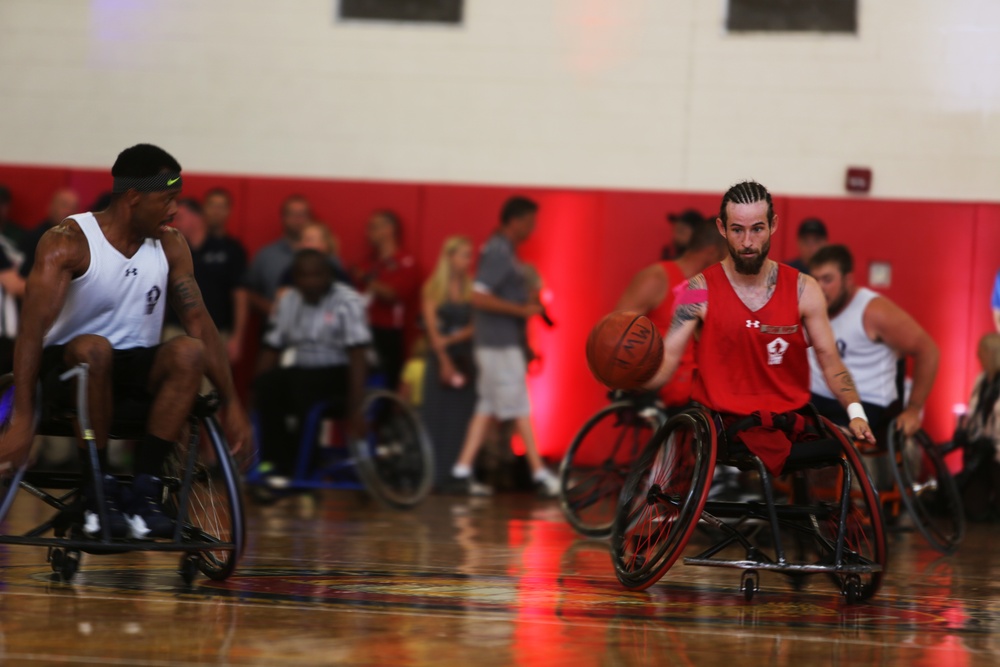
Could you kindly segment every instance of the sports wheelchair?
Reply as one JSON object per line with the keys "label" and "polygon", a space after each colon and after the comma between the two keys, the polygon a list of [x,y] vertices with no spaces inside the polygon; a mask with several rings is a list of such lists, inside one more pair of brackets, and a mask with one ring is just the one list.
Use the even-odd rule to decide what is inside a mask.
{"label": "sports wheelchair", "polygon": [[655,394],[631,394],[617,391],[610,394],[612,402],[595,413],[576,434],[562,460],[559,471],[559,498],[561,508],[568,522],[576,531],[585,536],[603,538],[610,536],[618,497],[633,463],[647,442],[667,418],[668,414],[664,405]]}
{"label": "sports wheelchair", "polygon": [[[879,498],[854,446],[837,428],[810,408],[774,416],[772,426],[794,436],[790,453],[780,473],[788,489],[780,504],[768,467],[741,440],[742,431],[767,424],[758,416],[736,419],[695,406],[669,419],[654,435],[634,465],[622,490],[612,529],[611,552],[617,579],[628,589],[641,590],[656,582],[679,559],[700,523],[714,542],[700,553],[684,559],[685,564],[738,568],[743,570],[740,588],[748,602],[759,589],[759,571],[772,571],[787,574],[796,590],[802,586],[806,575],[823,573],[830,577],[849,604],[871,598],[879,588],[887,559],[887,546]],[[710,483],[717,463],[758,473],[763,501],[737,502],[709,499]]]}
{"label": "sports wheelchair", "polygon": [[[245,479],[251,499],[261,504],[270,504],[287,495],[318,489],[365,490],[380,502],[390,507],[401,509],[413,508],[426,497],[432,487],[434,466],[432,444],[417,413],[394,392],[378,388],[379,380],[375,377],[363,400],[361,408],[366,422],[366,435],[363,439],[347,438],[345,423],[330,416],[336,406],[330,401],[317,402],[308,412],[303,421],[294,473],[280,488],[273,486],[259,468],[259,459],[254,461]],[[324,421],[332,420],[334,433],[330,442],[324,442],[321,433]],[[261,436],[260,422],[255,413],[253,420],[258,443]]]}
{"label": "sports wheelchair", "polygon": [[[97,449],[87,407],[88,365],[82,364],[59,376],[61,381],[77,380],[75,408],[69,409],[40,403],[35,418],[35,435],[76,437],[76,424],[87,447],[78,453],[89,457],[94,475],[93,485],[99,510],[101,533],[93,538],[83,533],[82,473],[30,469],[26,462],[0,480],[0,525],[4,522],[20,489],[54,509],[54,513],[39,525],[20,535],[0,534],[0,544],[47,546],[48,559],[54,572],[64,581],[70,581],[78,571],[82,553],[103,554],[139,551],[174,552],[181,554],[179,574],[190,585],[199,570],[212,580],[225,580],[233,573],[245,547],[245,524],[237,467],[214,414],[218,406],[217,395],[199,396],[188,419],[188,436],[167,459],[164,475],[164,511],[175,523],[174,535],[168,541],[111,537]],[[116,404],[110,439],[133,440],[143,437],[149,403],[129,397]],[[14,388],[12,374],[0,377],[0,428],[8,427],[12,413]],[[114,475],[120,485],[131,484],[132,475]],[[202,428],[208,436],[207,444],[200,439]]]}
{"label": "sports wheelchair", "polygon": [[965,515],[962,500],[955,480],[944,459],[949,450],[945,447],[936,445],[927,433],[921,429],[911,437],[906,437],[897,432],[895,420],[891,420],[887,428],[885,447],[861,445],[860,450],[863,455],[874,457],[888,457],[894,482],[892,488],[879,492],[886,515],[898,519],[904,508],[912,520],[914,528],[922,534],[931,547],[945,554],[952,554],[963,539],[965,531]]}

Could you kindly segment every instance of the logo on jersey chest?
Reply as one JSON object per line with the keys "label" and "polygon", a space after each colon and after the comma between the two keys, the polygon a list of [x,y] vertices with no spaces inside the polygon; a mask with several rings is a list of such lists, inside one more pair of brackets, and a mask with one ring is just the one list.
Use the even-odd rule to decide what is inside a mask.
{"label": "logo on jersey chest", "polygon": [[146,314],[149,315],[153,314],[158,301],[162,294],[161,289],[155,285],[146,293]]}
{"label": "logo on jersey chest", "polygon": [[133,276],[137,276],[138,272],[137,268],[126,268],[125,275],[125,277]]}
{"label": "logo on jersey chest", "polygon": [[778,337],[766,345],[768,356],[768,365],[779,365],[782,363],[784,355],[787,351],[789,347],[789,343],[782,338]]}

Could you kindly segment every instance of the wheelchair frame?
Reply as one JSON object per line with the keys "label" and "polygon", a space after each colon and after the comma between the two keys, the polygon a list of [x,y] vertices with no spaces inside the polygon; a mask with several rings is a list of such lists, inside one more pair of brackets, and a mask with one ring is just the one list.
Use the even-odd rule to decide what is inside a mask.
{"label": "wheelchair frame", "polygon": [[[283,496],[306,490],[326,489],[343,490],[365,490],[381,503],[393,508],[404,509],[415,507],[427,496],[433,483],[433,447],[418,414],[395,393],[384,389],[368,389],[361,405],[371,428],[365,440],[346,438],[346,446],[319,447],[318,442],[322,423],[333,403],[321,400],[309,410],[304,421],[296,458],[296,469],[287,486],[279,489],[268,486],[266,477],[258,469],[259,459],[257,455],[245,480],[252,499],[263,504],[274,502]],[[410,430],[409,437],[397,437],[389,441],[381,441],[376,414],[387,402]],[[419,476],[401,476],[397,474],[408,462],[412,471],[414,456],[419,458]],[[310,465],[316,453],[327,458],[318,465]],[[259,420],[254,418],[255,432],[260,436]]]}
{"label": "wheelchair frame", "polygon": [[[182,553],[179,574],[187,584],[192,582],[198,570],[213,580],[225,580],[235,569],[245,546],[245,524],[238,472],[221,429],[213,416],[218,406],[217,395],[199,396],[188,419],[189,431],[186,449],[179,444],[169,462],[176,474],[163,476],[166,497],[165,506],[175,522],[174,536],[168,541],[143,540],[111,537],[98,454],[87,403],[88,365],[81,364],[59,376],[61,381],[77,380],[75,416],[91,467],[101,526],[99,538],[86,537],[80,528],[80,473],[29,471],[27,460],[0,483],[0,523],[7,517],[19,490],[24,490],[57,511],[50,518],[22,535],[0,535],[0,544],[45,546],[53,569],[64,580],[71,580],[79,568],[81,552],[100,554],[140,551]],[[216,529],[221,528],[217,506],[221,501],[227,504],[227,537],[219,537],[198,524],[202,511],[213,516]],[[114,439],[138,439],[144,434],[145,425],[116,423],[111,424],[110,437]],[[215,472],[199,462],[200,426],[203,422],[218,468]],[[0,378],[0,394],[7,412],[0,417],[6,423],[10,416],[10,395],[13,391],[13,377],[9,374]],[[226,496],[225,501],[217,499],[212,476],[218,474]],[[59,420],[68,430],[35,435],[69,436],[73,434],[71,422]],[[196,485],[207,485],[209,490],[205,498],[195,492]],[[119,482],[131,482],[132,475],[114,475]],[[35,431],[39,427],[40,408],[35,415]],[[59,495],[50,494],[46,489],[67,491]],[[50,530],[54,537],[45,537]]]}
{"label": "wheelchair frame", "polygon": [[[734,441],[738,433],[728,434],[719,415],[696,406],[677,415],[661,426],[636,463],[622,491],[612,533],[612,559],[618,579],[626,588],[640,590],[656,582],[677,561],[700,522],[711,527],[720,538],[701,553],[684,559],[685,564],[743,569],[740,588],[749,602],[759,588],[759,571],[775,571],[789,576],[795,588],[800,588],[806,575],[824,573],[832,577],[849,604],[867,599],[877,593],[887,559],[887,547],[879,497],[855,448],[831,423],[812,412],[824,438],[795,444],[781,474],[793,477],[789,504],[776,503],[771,474],[760,459]],[[764,502],[736,502],[707,499],[716,462],[759,473]],[[821,498],[808,486],[807,475],[822,480],[823,470],[836,467],[837,486],[831,497]],[[782,536],[794,536],[799,561],[791,561]],[[719,554],[730,546],[743,547],[745,558],[719,558]],[[810,546],[816,558],[807,561],[805,553]]]}

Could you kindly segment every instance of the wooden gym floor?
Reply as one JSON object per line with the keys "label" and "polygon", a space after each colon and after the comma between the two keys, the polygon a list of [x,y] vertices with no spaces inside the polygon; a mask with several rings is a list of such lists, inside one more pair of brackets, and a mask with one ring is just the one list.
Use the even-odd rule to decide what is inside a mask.
{"label": "wooden gym floor", "polygon": [[[176,573],[178,557],[140,553],[86,557],[73,583],[54,582],[42,548],[4,546],[0,552],[0,661],[6,665],[77,664],[140,665],[532,665],[584,667],[651,664],[674,665],[861,665],[966,666],[1000,664],[1000,568],[995,526],[973,525],[956,556],[940,557],[911,532],[891,537],[890,572],[881,593],[870,603],[847,607],[824,577],[812,577],[804,591],[795,594],[781,577],[762,575],[760,593],[750,604],[742,601],[738,571],[678,565],[647,592],[623,592],[613,574],[605,543],[577,537],[562,518],[557,503],[523,495],[504,495],[488,499],[432,497],[414,512],[387,511],[354,492],[325,492],[319,497],[290,497],[271,507],[249,505],[248,553],[236,575],[224,584],[200,578],[188,588]],[[22,494],[3,529],[23,530],[40,515],[41,504]]]}

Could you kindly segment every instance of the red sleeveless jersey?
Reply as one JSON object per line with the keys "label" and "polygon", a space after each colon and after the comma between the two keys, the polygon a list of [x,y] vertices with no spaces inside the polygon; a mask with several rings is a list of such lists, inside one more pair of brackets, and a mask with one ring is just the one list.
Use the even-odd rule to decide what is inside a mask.
{"label": "red sleeveless jersey", "polygon": [[737,295],[720,263],[704,271],[709,301],[708,308],[696,349],[697,371],[692,398],[714,411],[747,416],[757,410],[778,413],[800,408],[809,402],[809,367],[806,342],[798,306],[798,270],[779,263],[776,289],[770,300],[759,310],[751,311]]}
{"label": "red sleeveless jersey", "polygon": [[[659,394],[666,406],[681,406],[690,403],[696,366],[693,340],[687,344],[678,366],[670,381],[661,388]],[[650,311],[647,316],[657,328],[661,336],[665,337],[669,330],[674,311],[675,301],[675,290],[687,280],[674,261],[661,261],[660,265],[666,273],[668,284],[666,295],[659,305]]]}

